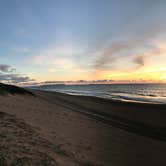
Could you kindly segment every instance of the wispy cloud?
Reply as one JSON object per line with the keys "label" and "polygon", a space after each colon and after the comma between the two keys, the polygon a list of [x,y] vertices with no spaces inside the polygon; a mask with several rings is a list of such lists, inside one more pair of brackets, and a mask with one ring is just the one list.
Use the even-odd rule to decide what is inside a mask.
{"label": "wispy cloud", "polygon": [[31,60],[32,64],[36,65],[37,66],[42,66],[47,68],[49,72],[63,71],[72,70],[80,70],[80,66],[82,61],[80,60],[81,58],[80,54],[83,54],[83,52],[81,49],[73,47],[56,47],[53,49],[47,49],[43,50],[39,53],[33,56],[33,57]]}
{"label": "wispy cloud", "polygon": [[[159,51],[159,50],[153,42],[154,37],[155,37],[165,32],[161,31],[161,29],[155,30],[157,29],[152,30],[154,31],[150,30],[151,32],[138,33],[138,36],[134,36],[134,37],[129,39],[125,41],[121,41],[114,43],[111,44],[110,47],[105,48],[100,52],[102,52],[101,54],[96,56],[97,57],[95,62],[94,64],[94,68],[97,69],[102,69],[106,67],[110,67],[110,71],[112,66],[113,65],[117,62],[124,58],[131,58],[137,56],[135,55],[139,55],[133,60],[133,64],[141,66],[145,64],[143,63],[144,59],[144,56],[140,56],[140,52],[142,51],[142,55],[143,54],[147,52],[155,52]],[[147,47],[145,46],[149,44],[153,46],[151,47]]]}

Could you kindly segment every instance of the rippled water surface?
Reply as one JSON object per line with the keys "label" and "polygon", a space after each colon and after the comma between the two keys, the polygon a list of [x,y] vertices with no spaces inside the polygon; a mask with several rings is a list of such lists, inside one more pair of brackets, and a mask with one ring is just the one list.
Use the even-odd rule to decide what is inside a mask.
{"label": "rippled water surface", "polygon": [[106,98],[110,99],[127,101],[138,102],[144,102],[161,103],[166,104],[166,84],[111,84],[109,85],[53,85],[41,86],[40,89],[48,90],[50,91],[54,91],[75,95],[95,96],[97,97]]}

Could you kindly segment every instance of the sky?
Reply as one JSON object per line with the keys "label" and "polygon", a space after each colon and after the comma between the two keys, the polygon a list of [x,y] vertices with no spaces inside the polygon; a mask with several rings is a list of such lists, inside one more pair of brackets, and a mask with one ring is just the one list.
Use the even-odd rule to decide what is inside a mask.
{"label": "sky", "polygon": [[84,80],[110,80],[114,82],[157,82],[162,83],[166,82],[166,0],[0,0],[0,81],[15,84],[25,84],[41,82],[71,81]]}

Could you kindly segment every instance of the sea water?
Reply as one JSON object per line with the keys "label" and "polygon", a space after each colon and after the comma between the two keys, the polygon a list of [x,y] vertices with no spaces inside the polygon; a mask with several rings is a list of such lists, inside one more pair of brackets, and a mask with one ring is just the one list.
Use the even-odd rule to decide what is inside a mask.
{"label": "sea water", "polygon": [[144,102],[160,104],[166,104],[166,84],[101,84],[103,85],[98,84],[94,84],[89,85],[46,85],[38,87],[35,88],[49,91],[53,91],[74,95],[94,96],[96,97],[105,98],[115,100],[127,101],[134,102]]}

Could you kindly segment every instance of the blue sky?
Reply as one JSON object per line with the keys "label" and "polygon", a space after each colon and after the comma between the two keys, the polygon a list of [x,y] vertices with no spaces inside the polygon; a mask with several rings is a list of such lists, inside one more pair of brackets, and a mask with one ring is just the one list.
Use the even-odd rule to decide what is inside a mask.
{"label": "blue sky", "polygon": [[[74,80],[84,79],[88,80],[95,79],[107,79],[124,80],[126,73],[132,73],[126,76],[128,80],[144,80],[148,75],[149,80],[160,81],[165,80],[166,75],[164,75],[166,63],[162,62],[166,59],[165,55],[166,15],[166,1],[164,0],[84,0],[0,0],[0,7],[0,64],[4,69],[4,65],[8,66],[9,71],[0,71],[1,78],[2,82],[6,75],[9,82],[13,79],[26,81],[29,82],[34,80],[39,81]],[[141,76],[135,77],[135,73],[143,73],[142,78]],[[157,75],[161,70],[163,74]],[[11,75],[15,76],[10,79]],[[11,71],[12,68],[16,69]],[[156,56],[158,60],[156,62]]]}

